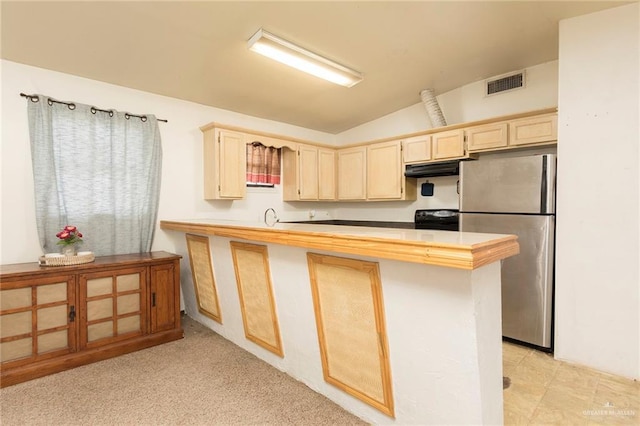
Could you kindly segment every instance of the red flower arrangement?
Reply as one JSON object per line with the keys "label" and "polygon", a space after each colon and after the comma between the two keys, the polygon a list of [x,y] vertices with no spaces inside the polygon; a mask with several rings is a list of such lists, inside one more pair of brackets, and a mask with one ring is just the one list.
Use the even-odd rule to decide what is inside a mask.
{"label": "red flower arrangement", "polygon": [[59,232],[55,235],[61,240],[56,244],[61,245],[70,245],[83,242],[82,241],[83,234],[79,232],[76,226],[67,225]]}

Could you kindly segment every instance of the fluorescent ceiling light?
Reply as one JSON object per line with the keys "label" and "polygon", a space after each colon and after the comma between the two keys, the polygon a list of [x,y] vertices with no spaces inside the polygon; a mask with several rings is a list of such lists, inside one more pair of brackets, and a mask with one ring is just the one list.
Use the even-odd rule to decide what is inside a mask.
{"label": "fluorescent ceiling light", "polygon": [[289,66],[342,86],[351,87],[360,82],[363,78],[362,74],[307,50],[265,31],[261,28],[249,39],[248,44],[249,49]]}

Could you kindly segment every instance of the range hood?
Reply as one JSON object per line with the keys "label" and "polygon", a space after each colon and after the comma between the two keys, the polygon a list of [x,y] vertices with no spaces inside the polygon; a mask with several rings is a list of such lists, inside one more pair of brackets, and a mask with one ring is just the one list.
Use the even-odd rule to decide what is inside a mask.
{"label": "range hood", "polygon": [[446,176],[459,175],[459,160],[453,161],[433,163],[410,164],[405,166],[405,176],[415,178],[427,177]]}

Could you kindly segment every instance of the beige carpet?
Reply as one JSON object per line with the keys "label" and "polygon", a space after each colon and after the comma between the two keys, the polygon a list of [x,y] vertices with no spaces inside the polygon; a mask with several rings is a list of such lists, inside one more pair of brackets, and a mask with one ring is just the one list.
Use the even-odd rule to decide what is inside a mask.
{"label": "beige carpet", "polygon": [[5,388],[0,391],[1,403],[0,423],[4,426],[17,425],[275,425],[356,425],[365,423],[298,381],[279,371],[189,318],[183,317],[184,339]]}

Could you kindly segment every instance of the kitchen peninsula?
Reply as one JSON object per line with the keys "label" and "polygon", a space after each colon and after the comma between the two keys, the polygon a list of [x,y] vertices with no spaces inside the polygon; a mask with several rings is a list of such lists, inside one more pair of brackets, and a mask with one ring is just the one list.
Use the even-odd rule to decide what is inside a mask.
{"label": "kitchen peninsula", "polygon": [[[500,286],[500,260],[518,253],[516,236],[407,229],[396,229],[285,223],[268,226],[262,223],[206,219],[161,221],[161,229],[171,232],[180,253],[191,256],[191,268],[196,282],[182,287],[188,314],[226,338],[312,388],[368,422],[379,424],[502,424],[502,384]],[[203,244],[204,254],[195,252],[193,241]],[[203,308],[210,298],[209,309],[217,310],[217,317]],[[210,283],[204,289],[206,274],[210,270]],[[183,284],[191,280],[188,271],[182,278]],[[184,232],[189,242],[185,250]]]}

